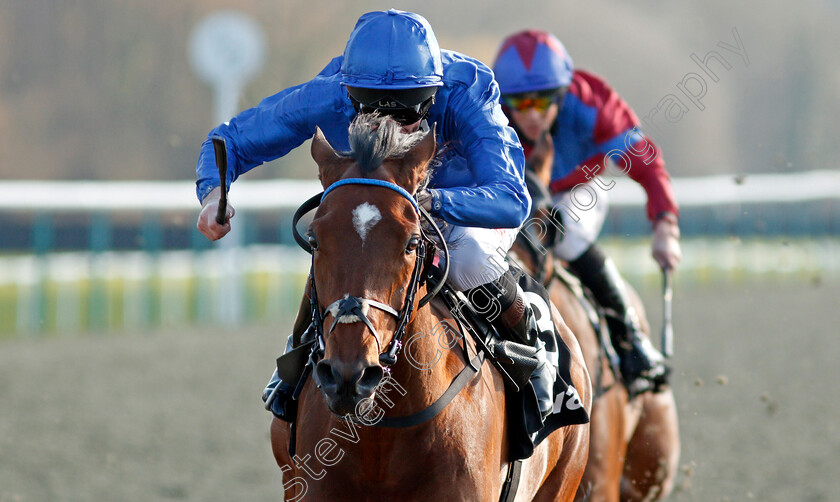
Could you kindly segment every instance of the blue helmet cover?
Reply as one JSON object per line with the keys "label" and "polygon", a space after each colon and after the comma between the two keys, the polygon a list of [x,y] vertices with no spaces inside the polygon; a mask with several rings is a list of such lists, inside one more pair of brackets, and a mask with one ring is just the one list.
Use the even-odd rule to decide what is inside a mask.
{"label": "blue helmet cover", "polygon": [[493,70],[502,94],[534,92],[568,86],[571,82],[574,70],[573,61],[563,45],[555,36],[540,30],[528,30],[511,35],[502,42]]}
{"label": "blue helmet cover", "polygon": [[346,46],[341,67],[341,83],[346,86],[375,89],[405,89],[443,85],[440,48],[431,27],[426,19],[417,14],[392,9],[366,13],[359,18]]}

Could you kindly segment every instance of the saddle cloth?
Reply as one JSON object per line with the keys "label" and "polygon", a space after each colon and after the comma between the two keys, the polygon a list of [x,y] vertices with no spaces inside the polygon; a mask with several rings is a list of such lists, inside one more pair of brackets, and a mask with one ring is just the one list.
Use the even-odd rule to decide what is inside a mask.
{"label": "saddle cloth", "polygon": [[548,361],[555,369],[556,377],[554,384],[554,406],[551,414],[542,419],[531,382],[516,394],[509,389],[506,398],[510,436],[509,460],[528,458],[532,453],[535,447],[553,432],[564,426],[588,423],[589,417],[572,382],[570,374],[571,352],[556,330],[548,293],[540,283],[510,264],[518,276],[518,284],[523,290],[534,311],[540,331],[539,338],[544,344]]}

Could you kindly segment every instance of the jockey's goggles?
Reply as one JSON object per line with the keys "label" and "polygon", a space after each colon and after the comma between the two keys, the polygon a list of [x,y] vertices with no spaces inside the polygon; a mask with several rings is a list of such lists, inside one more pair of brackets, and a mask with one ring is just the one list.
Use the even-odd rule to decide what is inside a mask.
{"label": "jockey's goggles", "polygon": [[501,99],[503,104],[509,108],[520,112],[524,112],[533,109],[541,113],[545,113],[552,104],[562,102],[564,96],[567,88],[559,88],[545,91],[522,93],[503,95]]}
{"label": "jockey's goggles", "polygon": [[357,113],[377,113],[390,117],[398,123],[403,126],[415,123],[426,117],[429,109],[433,104],[437,87],[426,87],[411,89],[368,89],[347,86],[348,94]]}

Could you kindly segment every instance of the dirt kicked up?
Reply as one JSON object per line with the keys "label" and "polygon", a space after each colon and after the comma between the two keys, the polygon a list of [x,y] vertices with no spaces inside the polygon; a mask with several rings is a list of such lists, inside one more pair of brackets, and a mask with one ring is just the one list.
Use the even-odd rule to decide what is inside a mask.
{"label": "dirt kicked up", "polygon": [[[0,501],[277,501],[281,490],[280,477],[268,446],[268,413],[263,410],[258,396],[283,345],[286,328],[253,327],[229,332],[219,329],[21,340],[0,342]],[[832,501],[840,491],[840,481],[835,473],[840,454],[840,393],[836,384],[840,347],[837,337],[840,321],[840,283],[813,281],[692,286],[676,285],[674,308],[676,346],[674,387],[680,415],[682,455],[673,501]],[[660,301],[655,290],[642,291],[655,332],[660,328]]]}

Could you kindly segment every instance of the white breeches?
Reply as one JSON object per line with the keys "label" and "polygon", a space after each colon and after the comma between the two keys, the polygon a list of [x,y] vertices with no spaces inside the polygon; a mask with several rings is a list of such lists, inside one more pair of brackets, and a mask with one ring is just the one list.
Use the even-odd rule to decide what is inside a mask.
{"label": "white breeches", "polygon": [[596,240],[603,226],[609,207],[608,192],[596,186],[591,182],[578,186],[574,189],[556,194],[553,199],[554,205],[562,219],[562,237],[554,248],[555,255],[564,261],[573,261],[582,255]]}
{"label": "white breeches", "polygon": [[460,291],[464,291],[494,281],[503,275],[508,269],[508,265],[505,259],[505,255],[515,241],[519,228],[501,229],[492,229],[449,225],[443,234],[449,250],[449,259],[450,263],[449,280],[453,287]]}

